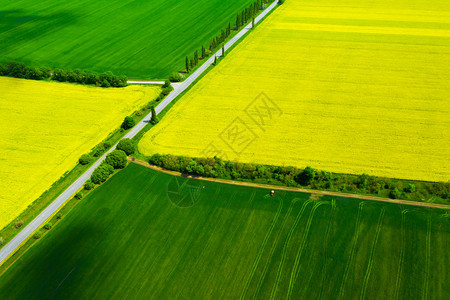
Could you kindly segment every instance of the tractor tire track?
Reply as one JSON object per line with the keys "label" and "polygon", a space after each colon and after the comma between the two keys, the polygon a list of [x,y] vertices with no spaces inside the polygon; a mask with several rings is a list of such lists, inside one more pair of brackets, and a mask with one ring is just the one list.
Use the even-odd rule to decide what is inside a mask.
{"label": "tractor tire track", "polygon": [[338,299],[343,299],[344,293],[345,283],[349,273],[349,271],[353,261],[353,258],[357,243],[359,234],[359,227],[361,219],[363,207],[365,204],[365,202],[361,202],[359,205],[358,214],[355,226],[355,231],[354,236],[352,242],[352,246],[348,263],[347,263],[343,278],[340,289]]}
{"label": "tractor tire track", "polygon": [[275,296],[283,269],[285,260],[287,255],[288,247],[288,245],[299,222],[308,204],[312,202],[312,200],[307,200],[302,206],[302,207],[296,218],[296,219],[290,230],[288,234],[288,236],[283,247],[283,252],[280,264],[277,273],[276,279],[273,287],[272,290],[270,298],[271,300],[275,298]]}
{"label": "tractor tire track", "polygon": [[250,284],[260,260],[265,248],[269,238],[277,222],[282,210],[283,204],[281,198],[277,197],[279,201],[279,206],[276,214],[266,235],[260,248],[248,278],[247,279],[243,290],[241,294],[240,299],[244,299]]}
{"label": "tractor tire track", "polygon": [[290,299],[293,289],[296,280],[298,275],[298,270],[300,262],[300,259],[303,253],[309,233],[310,228],[315,212],[319,206],[320,206],[326,203],[323,202],[319,202],[314,205],[312,209],[302,238],[302,242],[297,253],[289,282],[288,294],[286,299]]}
{"label": "tractor tire track", "polygon": [[332,209],[326,233],[326,235],[324,243],[324,265],[322,269],[322,270],[321,290],[318,299],[321,300],[323,295],[324,289],[325,280],[326,272],[328,265],[328,246],[330,231],[331,225],[333,220],[334,220],[336,209],[336,201],[334,198],[332,201]]}
{"label": "tractor tire track", "polygon": [[384,216],[385,212],[385,208],[383,207],[380,214],[378,221],[376,233],[373,243],[369,258],[369,260],[368,264],[363,283],[363,285],[360,298],[361,300],[365,298],[365,295],[371,272],[373,264],[373,260],[377,245],[379,236],[382,226]]}
{"label": "tractor tire track", "polygon": [[279,239],[282,233],[287,221],[288,220],[293,208],[294,204],[300,200],[296,199],[292,201],[287,213],[286,214],[281,227],[280,231],[279,231],[275,240],[271,247],[269,257],[265,265],[261,276],[259,281],[258,282],[256,290],[254,294],[253,299],[257,299],[256,298],[262,286],[262,284],[266,276],[268,268],[270,264],[271,258],[272,258]]}
{"label": "tractor tire track", "polygon": [[401,250],[398,268],[397,269],[397,275],[395,288],[395,292],[394,299],[398,299],[399,297],[399,293],[400,285],[402,274],[404,255],[404,250],[406,246],[406,231],[405,226],[406,228],[405,216],[408,211],[403,209],[402,214],[401,229],[402,241]]}
{"label": "tractor tire track", "polygon": [[427,300],[428,296],[428,291],[429,277],[430,269],[431,249],[431,225],[432,220],[431,217],[431,213],[429,213],[427,225],[426,247],[426,259],[425,274],[424,289],[422,298]]}

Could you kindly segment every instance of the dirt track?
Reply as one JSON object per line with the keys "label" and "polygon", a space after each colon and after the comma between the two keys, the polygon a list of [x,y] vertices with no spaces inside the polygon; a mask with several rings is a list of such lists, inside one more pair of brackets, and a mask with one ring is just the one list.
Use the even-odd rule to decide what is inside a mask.
{"label": "dirt track", "polygon": [[371,196],[357,194],[353,194],[337,192],[316,190],[299,188],[278,186],[276,185],[262,184],[229,180],[213,178],[209,178],[197,176],[185,175],[178,172],[173,171],[169,171],[156,166],[151,165],[144,161],[135,159],[134,161],[129,158],[130,161],[155,170],[157,171],[176,176],[199,179],[200,180],[245,186],[262,188],[269,189],[289,191],[307,193],[319,195],[324,195],[342,197],[359,199],[373,201],[377,201],[393,203],[405,205],[417,206],[435,208],[446,209],[450,209],[450,205],[430,203],[424,202],[419,202],[407,200],[402,200]]}

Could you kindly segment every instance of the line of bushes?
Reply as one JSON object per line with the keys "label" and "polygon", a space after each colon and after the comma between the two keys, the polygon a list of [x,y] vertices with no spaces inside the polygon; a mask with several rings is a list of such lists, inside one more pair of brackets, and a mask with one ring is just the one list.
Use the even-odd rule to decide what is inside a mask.
{"label": "line of bushes", "polygon": [[450,204],[450,183],[436,182],[421,182],[378,177],[365,174],[358,175],[340,174],[317,170],[310,167],[303,169],[290,166],[286,167],[224,161],[218,157],[210,158],[195,158],[179,156],[155,154],[149,158],[149,163],[170,170],[177,171],[182,173],[207,177],[247,181],[313,189],[362,194],[374,195],[396,199],[401,199],[419,201],[424,201],[432,199],[436,203]]}
{"label": "line of bushes", "polygon": [[107,155],[105,160],[95,169],[91,176],[89,180],[87,180],[84,186],[84,190],[90,190],[94,188],[96,184],[100,184],[106,181],[110,175],[114,173],[115,169],[123,169],[127,164],[127,157],[126,153],[122,150],[118,150],[116,149],[111,152]]}
{"label": "line of bushes", "polygon": [[87,70],[81,70],[77,69],[73,70],[68,70],[56,68],[53,70],[47,67],[31,67],[19,62],[10,62],[0,66],[0,76],[6,76],[20,78],[38,80],[53,80],[63,82],[71,82],[86,85],[94,85],[104,87],[126,87],[128,78],[125,76],[118,76],[111,73],[112,72],[99,73]]}
{"label": "line of bushes", "polygon": [[111,174],[113,174],[116,169],[123,169],[127,164],[127,155],[132,155],[135,151],[135,145],[131,139],[122,139],[118,144],[115,150],[114,150],[107,155],[105,159],[94,171],[91,176],[89,180],[87,180],[84,186],[84,190],[92,190],[96,184],[100,184],[106,181]]}
{"label": "line of bushes", "polygon": [[170,92],[174,90],[174,89],[171,84],[170,80],[166,80],[163,86],[159,96],[156,99],[156,101],[159,101],[165,98]]}

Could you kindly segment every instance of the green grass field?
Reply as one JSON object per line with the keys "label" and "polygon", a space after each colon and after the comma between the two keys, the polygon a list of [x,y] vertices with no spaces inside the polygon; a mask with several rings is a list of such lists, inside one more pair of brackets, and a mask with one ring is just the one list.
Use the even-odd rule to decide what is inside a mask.
{"label": "green grass field", "polygon": [[192,55],[195,50],[201,49],[202,43],[209,46],[209,41],[230,22],[234,22],[236,14],[249,5],[252,0],[202,0],[196,1],[186,0],[114,1],[102,0],[98,1],[76,0],[70,2],[58,0],[52,1],[40,1],[22,0],[16,1],[0,0],[0,62],[15,60],[31,64],[67,68],[79,68],[100,71],[111,71],[117,74],[123,74],[133,78],[165,78],[172,72],[184,69],[185,55]]}
{"label": "green grass field", "polygon": [[46,235],[6,272],[0,278],[0,299],[62,298],[67,299],[227,299],[248,298],[339,299],[444,299],[449,293],[449,220],[447,211],[351,199],[324,197],[313,201],[308,194],[277,191],[274,197],[268,196],[268,190],[175,177],[132,164],[81,201],[50,233]]}

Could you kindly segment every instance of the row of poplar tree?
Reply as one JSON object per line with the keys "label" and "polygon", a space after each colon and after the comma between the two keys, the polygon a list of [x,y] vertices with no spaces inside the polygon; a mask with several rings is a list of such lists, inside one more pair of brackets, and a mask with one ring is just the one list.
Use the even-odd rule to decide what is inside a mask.
{"label": "row of poplar tree", "polygon": [[[209,48],[205,48],[202,44],[201,57],[197,49],[192,57],[186,56],[185,66],[186,68],[186,72],[190,72],[198,64],[200,59],[203,59],[208,56],[230,36],[232,28],[230,22],[226,28],[222,29],[220,34],[213,38],[210,42]],[[273,2],[273,0],[257,0],[252,4],[241,12],[236,15],[236,26],[232,29],[237,30],[244,26],[257,15],[259,11],[265,9],[268,3]]]}

